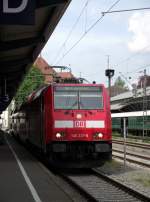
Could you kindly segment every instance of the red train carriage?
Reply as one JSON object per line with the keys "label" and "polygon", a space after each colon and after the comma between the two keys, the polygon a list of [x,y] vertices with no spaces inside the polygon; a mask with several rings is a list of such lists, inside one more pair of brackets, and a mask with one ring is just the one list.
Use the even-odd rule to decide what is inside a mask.
{"label": "red train carriage", "polygon": [[111,158],[112,151],[111,130],[111,122],[109,98],[105,88],[103,85],[95,84],[55,84],[57,83],[42,88],[31,95],[29,101],[21,107],[18,117],[20,116],[19,125],[19,135],[20,139],[28,141],[37,147],[49,156],[49,161],[57,166],[66,167],[92,167],[102,165],[107,160]]}

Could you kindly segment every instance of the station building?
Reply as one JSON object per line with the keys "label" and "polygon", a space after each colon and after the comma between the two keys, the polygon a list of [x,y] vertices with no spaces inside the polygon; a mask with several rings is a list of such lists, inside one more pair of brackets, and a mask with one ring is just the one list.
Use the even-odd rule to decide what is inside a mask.
{"label": "station building", "polygon": [[143,88],[142,88],[135,90],[125,92],[112,97],[111,98],[111,112],[114,113],[124,112],[141,111],[150,110],[150,86],[146,88],[146,96],[144,93]]}

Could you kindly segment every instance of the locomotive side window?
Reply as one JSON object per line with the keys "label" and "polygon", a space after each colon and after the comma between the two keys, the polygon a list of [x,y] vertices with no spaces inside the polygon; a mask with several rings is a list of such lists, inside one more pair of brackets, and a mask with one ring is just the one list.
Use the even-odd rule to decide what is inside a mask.
{"label": "locomotive side window", "polygon": [[78,96],[77,92],[67,91],[55,91],[54,98],[54,108],[57,109],[78,109]]}
{"label": "locomotive side window", "polygon": [[65,86],[63,87],[55,87],[54,90],[54,108],[57,109],[102,109],[103,107],[102,87],[92,86]]}

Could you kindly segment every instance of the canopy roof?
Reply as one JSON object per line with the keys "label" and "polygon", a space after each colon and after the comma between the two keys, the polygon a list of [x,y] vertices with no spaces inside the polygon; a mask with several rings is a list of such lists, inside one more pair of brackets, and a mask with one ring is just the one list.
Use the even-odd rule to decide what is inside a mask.
{"label": "canopy roof", "polygon": [[37,57],[49,38],[53,32],[56,26],[66,9],[69,4],[70,0],[36,0],[35,17],[35,24],[31,25],[15,25],[7,24],[0,25],[0,112],[6,109],[6,108],[12,99],[16,92],[26,73]]}

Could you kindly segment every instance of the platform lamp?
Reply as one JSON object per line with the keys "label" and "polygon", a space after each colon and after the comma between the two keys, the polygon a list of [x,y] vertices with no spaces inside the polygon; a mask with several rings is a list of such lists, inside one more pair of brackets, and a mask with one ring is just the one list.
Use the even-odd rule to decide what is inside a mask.
{"label": "platform lamp", "polygon": [[111,98],[111,79],[114,75],[115,71],[114,69],[106,69],[105,72],[105,76],[109,77],[108,78],[108,83],[109,95]]}

